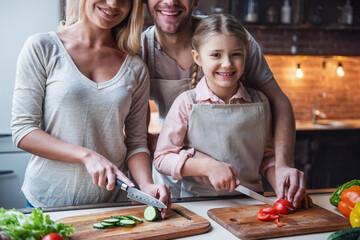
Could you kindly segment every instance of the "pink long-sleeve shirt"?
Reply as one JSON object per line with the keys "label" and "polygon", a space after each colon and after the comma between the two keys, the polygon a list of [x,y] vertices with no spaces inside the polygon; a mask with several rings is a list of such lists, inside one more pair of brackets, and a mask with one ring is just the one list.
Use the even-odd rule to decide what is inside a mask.
{"label": "pink long-sleeve shirt", "polygon": [[[181,173],[181,169],[188,158],[193,156],[196,150],[192,148],[188,148],[184,144],[184,140],[188,129],[188,125],[192,110],[192,101],[187,93],[183,93],[177,97],[169,111],[162,127],[157,144],[153,162],[156,169],[161,173],[172,176],[172,178],[176,180],[182,178]],[[196,97],[196,103],[199,104],[227,104],[215,95],[208,87],[205,78],[203,77],[194,89]],[[275,165],[275,154],[271,129],[270,127],[266,146],[265,148],[263,161],[260,167],[259,172],[263,175],[267,169]],[[235,104],[248,103],[252,102],[250,95],[240,82],[237,92],[230,100],[230,104]],[[258,92],[262,101],[267,101],[265,95],[260,92]],[[271,121],[271,114],[268,120]],[[206,144],[206,139],[204,139],[204,144]]]}

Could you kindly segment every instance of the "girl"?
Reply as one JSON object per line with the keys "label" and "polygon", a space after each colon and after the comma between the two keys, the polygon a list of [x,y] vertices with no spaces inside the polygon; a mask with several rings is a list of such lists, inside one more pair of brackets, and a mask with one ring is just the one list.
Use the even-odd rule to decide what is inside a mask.
{"label": "girl", "polygon": [[[197,85],[195,72],[192,83],[194,89],[183,93],[176,99],[168,114],[161,130],[155,154],[154,165],[156,169],[153,174],[156,182],[169,182],[166,178],[181,179],[177,183],[169,186],[173,197],[213,196],[221,195],[238,194],[233,191],[239,183],[259,192],[263,191],[260,173],[265,175],[275,190],[274,168],[275,162],[270,130],[270,108],[266,97],[258,91],[244,88],[242,81],[245,65],[246,50],[248,43],[248,37],[244,29],[238,21],[230,15],[222,14],[220,15],[213,15],[201,21],[194,33],[192,41],[192,55],[194,60],[202,69],[204,76]],[[212,157],[192,158],[195,152],[205,154]],[[158,174],[157,171],[168,176]]]}
{"label": "girl", "polygon": [[152,180],[146,138],[146,116],[149,88],[149,76],[146,66],[136,54],[140,47],[140,36],[143,25],[143,2],[139,0],[68,0],[67,4],[67,18],[65,24],[56,32],[43,33],[32,36],[26,42],[19,56],[16,76],[11,125],[14,143],[20,148],[33,154],[27,169],[22,189],[30,204],[36,207],[112,202],[126,200],[125,193],[119,188],[114,189],[116,177],[132,187],[135,185],[126,177],[128,168],[141,189],[169,205],[170,195],[167,186],[154,184]]}

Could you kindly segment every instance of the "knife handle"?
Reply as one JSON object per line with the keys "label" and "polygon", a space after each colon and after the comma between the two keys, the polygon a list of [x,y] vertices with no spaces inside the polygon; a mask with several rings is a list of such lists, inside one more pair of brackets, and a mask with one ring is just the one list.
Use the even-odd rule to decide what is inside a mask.
{"label": "knife handle", "polygon": [[125,183],[118,179],[116,179],[116,185],[120,187],[123,191],[127,191],[128,187]]}

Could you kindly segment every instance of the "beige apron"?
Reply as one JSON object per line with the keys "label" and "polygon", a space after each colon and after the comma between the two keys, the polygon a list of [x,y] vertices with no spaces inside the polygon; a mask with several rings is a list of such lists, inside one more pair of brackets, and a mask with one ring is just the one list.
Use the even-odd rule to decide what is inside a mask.
{"label": "beige apron", "polygon": [[[150,33],[147,41],[148,51],[148,65],[150,77],[150,96],[155,102],[157,108],[159,112],[159,116],[162,122],[163,122],[172,104],[178,95],[190,89],[191,85],[191,78],[187,78],[178,80],[174,80],[160,79],[155,78],[155,26],[150,31]],[[178,195],[179,197],[180,182],[162,174],[157,171],[153,165],[152,175],[155,183],[163,183],[170,187],[173,196]]]}
{"label": "beige apron", "polygon": [[[214,158],[219,161],[227,163],[233,166],[237,171],[237,175],[242,185],[259,192],[263,191],[259,169],[260,165],[262,161],[267,140],[269,128],[269,106],[267,102],[262,102],[258,94],[253,89],[248,89],[254,103],[238,104],[195,104],[195,94],[193,90],[187,91],[193,101],[193,108],[189,122],[189,126],[185,142],[185,146],[194,148]],[[226,190],[216,191],[212,185],[201,184],[196,182],[192,177],[184,177],[181,181],[180,197],[212,196],[231,195],[239,195],[236,191],[232,193]]]}
{"label": "beige apron", "polygon": [[[191,88],[191,77],[183,79],[175,80],[159,79],[155,78],[155,42],[154,38],[155,34],[155,26],[150,31],[149,37],[147,38],[148,52],[148,65],[150,76],[150,96],[155,102],[157,108],[159,112],[159,116],[162,121],[163,122],[172,104],[177,96]],[[164,68],[169,67],[165,65]]]}

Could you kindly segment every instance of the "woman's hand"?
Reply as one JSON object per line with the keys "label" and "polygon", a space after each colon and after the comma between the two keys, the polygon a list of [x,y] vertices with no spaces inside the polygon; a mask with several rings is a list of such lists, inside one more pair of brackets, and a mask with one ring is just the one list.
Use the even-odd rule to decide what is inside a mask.
{"label": "woman's hand", "polygon": [[144,192],[158,199],[162,202],[167,206],[167,209],[163,208],[159,208],[160,212],[161,210],[161,215],[162,219],[164,219],[166,215],[166,212],[170,209],[171,205],[171,194],[169,189],[166,185],[162,184],[152,184],[148,183],[150,184],[143,185],[141,189]]}
{"label": "woman's hand", "polygon": [[106,186],[107,190],[112,190],[115,186],[116,177],[117,178],[124,182],[127,186],[134,187],[134,184],[119,170],[117,166],[103,156],[95,152],[90,150],[86,155],[83,162],[88,172],[91,176],[93,180],[93,183],[102,187]]}
{"label": "woman's hand", "polygon": [[236,180],[236,170],[229,164],[217,161],[215,161],[211,163],[213,164],[209,164],[208,172],[207,176],[210,182],[214,187],[217,191],[224,190],[229,190],[229,192],[231,192],[235,189],[237,185]]}

